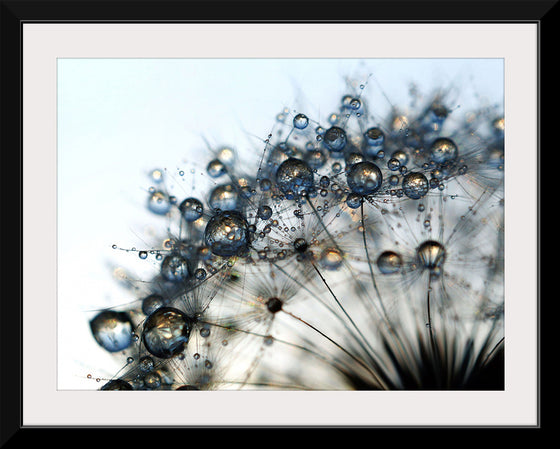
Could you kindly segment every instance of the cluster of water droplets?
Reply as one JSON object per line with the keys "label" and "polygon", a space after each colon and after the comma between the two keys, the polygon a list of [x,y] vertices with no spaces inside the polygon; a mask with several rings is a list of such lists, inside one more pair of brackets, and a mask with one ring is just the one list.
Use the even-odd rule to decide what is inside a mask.
{"label": "cluster of water droplets", "polygon": [[391,106],[388,115],[381,117],[367,101],[366,84],[350,83],[335,111],[323,120],[301,111],[281,110],[271,133],[246,153],[254,155],[252,168],[241,162],[237,151],[230,145],[211,150],[204,175],[210,181],[208,190],[178,198],[166,186],[167,170],[153,169],[146,208],[166,220],[160,242],[144,249],[113,247],[136,255],[154,268],[153,277],[142,279],[132,306],[102,311],[91,319],[91,331],[99,346],[127,360],[122,369],[104,383],[102,389],[182,390],[236,388],[353,389],[468,388],[503,341],[503,213],[504,123],[499,104],[462,114],[440,93],[414,99],[414,109]]}

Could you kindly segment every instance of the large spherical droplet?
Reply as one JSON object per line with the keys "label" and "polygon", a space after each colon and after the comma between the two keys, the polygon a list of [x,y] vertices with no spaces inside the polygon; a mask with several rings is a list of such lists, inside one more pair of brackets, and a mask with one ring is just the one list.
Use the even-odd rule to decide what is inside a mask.
{"label": "large spherical droplet", "polygon": [[441,267],[445,260],[446,251],[443,245],[436,241],[429,240],[422,243],[417,249],[417,255],[419,263],[425,268],[431,270]]}
{"label": "large spherical droplet", "polygon": [[238,205],[238,193],[232,184],[223,184],[225,185],[220,185],[214,188],[211,193],[208,201],[211,208],[215,210],[227,211],[236,209]]}
{"label": "large spherical droplet", "polygon": [[145,322],[142,335],[142,340],[148,352],[156,357],[167,359],[172,357],[182,352],[189,339],[191,328],[191,321],[188,316],[181,311],[177,309],[169,307],[164,307],[159,309],[149,316]]}
{"label": "large spherical droplet", "polygon": [[429,183],[427,179],[423,174],[415,172],[411,172],[404,176],[402,183],[402,187],[405,195],[412,199],[419,199],[425,196],[429,189]]}
{"label": "large spherical droplet", "polygon": [[185,221],[190,222],[196,221],[198,219],[202,216],[204,208],[202,202],[195,198],[187,198],[180,204],[179,209]]}
{"label": "large spherical droplet", "polygon": [[382,274],[392,274],[396,273],[401,270],[402,264],[402,259],[400,255],[392,251],[385,251],[378,257],[377,261],[377,265]]}
{"label": "large spherical droplet", "polygon": [[113,352],[121,351],[129,347],[132,342],[132,337],[133,325],[127,313],[107,310],[100,313],[90,321],[90,327],[93,335],[98,344],[108,351]]}
{"label": "large spherical droplet", "polygon": [[433,161],[437,163],[443,163],[455,160],[458,155],[458,149],[455,143],[451,139],[445,138],[440,138],[435,140],[432,144],[430,148],[430,154]]}
{"label": "large spherical droplet", "polygon": [[304,192],[309,192],[313,190],[314,182],[314,173],[308,164],[302,160],[294,158],[289,158],[280,165],[276,173],[276,182],[281,191],[285,194],[293,194],[300,195]]}
{"label": "large spherical droplet", "polygon": [[181,282],[187,279],[189,275],[188,265],[186,260],[182,256],[178,255],[168,255],[163,261],[161,267],[161,273],[162,277],[168,281],[173,282]]}
{"label": "large spherical droplet", "polygon": [[334,126],[326,131],[323,137],[324,144],[329,150],[334,152],[338,152],[342,151],[345,147],[347,142],[347,136],[345,131],[341,128]]}
{"label": "large spherical droplet", "polygon": [[224,211],[211,218],[208,223],[205,230],[205,243],[210,249],[213,254],[224,257],[229,257],[239,255],[245,251],[249,243],[248,236],[248,224],[245,218],[240,213],[233,211]]}
{"label": "large spherical droplet", "polygon": [[380,169],[374,164],[368,161],[364,161],[351,166],[347,173],[347,179],[348,185],[353,192],[360,195],[370,195],[377,191],[382,186],[382,174]]}

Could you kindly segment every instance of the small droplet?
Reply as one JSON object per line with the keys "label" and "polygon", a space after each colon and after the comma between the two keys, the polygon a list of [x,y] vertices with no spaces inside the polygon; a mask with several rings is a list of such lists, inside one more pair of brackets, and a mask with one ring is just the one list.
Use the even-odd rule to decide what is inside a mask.
{"label": "small droplet", "polygon": [[299,113],[295,116],[293,120],[293,126],[298,129],[305,129],[308,125],[309,121],[308,117],[304,114]]}
{"label": "small droplet", "polygon": [[322,252],[321,257],[321,263],[323,267],[329,270],[336,270],[342,265],[343,261],[343,255],[341,251],[337,248],[327,248]]}
{"label": "small droplet", "polygon": [[324,139],[324,143],[327,148],[328,149],[333,152],[338,152],[342,151],[345,147],[347,142],[347,138],[346,133],[341,127],[333,126],[325,132]]}
{"label": "small droplet", "polygon": [[206,270],[203,269],[203,268],[199,268],[195,270],[194,275],[197,280],[203,280],[206,278],[207,274]]}
{"label": "small droplet", "polygon": [[188,265],[186,260],[180,255],[175,254],[165,257],[161,265],[161,274],[164,279],[171,282],[180,282],[184,281],[188,278],[189,274]]}
{"label": "small droplet", "polygon": [[219,159],[215,159],[211,161],[210,161],[208,165],[207,166],[207,174],[213,178],[217,178],[220,177],[226,173],[227,171],[225,166],[223,162],[222,163]]}
{"label": "small droplet", "polygon": [[179,206],[179,210],[183,218],[188,222],[194,222],[202,216],[203,212],[203,206],[202,202],[195,198],[186,198]]}

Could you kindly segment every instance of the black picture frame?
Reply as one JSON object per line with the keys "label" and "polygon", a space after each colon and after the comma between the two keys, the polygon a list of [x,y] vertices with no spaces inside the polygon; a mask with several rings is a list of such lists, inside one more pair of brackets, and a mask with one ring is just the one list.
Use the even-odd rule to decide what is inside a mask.
{"label": "black picture frame", "polygon": [[[23,246],[22,181],[23,176],[22,151],[22,25],[31,22],[49,23],[66,22],[88,23],[143,22],[219,22],[240,23],[263,22],[326,22],[435,23],[446,22],[475,23],[479,22],[524,23],[537,23],[539,32],[539,129],[544,133],[555,128],[552,122],[554,114],[544,113],[548,106],[556,105],[557,90],[551,82],[551,76],[556,73],[552,66],[557,38],[557,18],[558,6],[556,1],[504,1],[494,0],[482,2],[460,0],[446,1],[417,1],[409,0],[333,2],[327,1],[212,1],[36,1],[1,1],[2,115],[1,145],[3,165],[3,190],[10,193],[3,200],[3,248],[5,256],[3,267],[3,289],[0,304],[0,419],[0,446],[20,447],[46,428],[26,428],[22,426],[22,362],[21,343],[23,320],[21,304],[23,295],[23,271],[22,250]],[[548,421],[540,412],[538,430]],[[59,430],[72,431],[88,429],[58,427]],[[539,176],[539,232],[540,228],[540,180]],[[539,238],[539,282],[540,287],[540,242]],[[135,428],[133,439],[138,442],[138,434]],[[539,286],[539,314],[540,318],[540,290]]]}

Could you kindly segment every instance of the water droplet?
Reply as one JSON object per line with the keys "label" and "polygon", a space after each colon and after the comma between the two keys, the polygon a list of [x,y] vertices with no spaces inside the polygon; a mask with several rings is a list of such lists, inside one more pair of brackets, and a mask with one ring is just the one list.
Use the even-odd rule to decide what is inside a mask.
{"label": "water droplet", "polygon": [[304,156],[305,160],[310,167],[312,169],[316,170],[323,167],[327,160],[327,155],[323,151],[319,150],[313,150],[308,152]]}
{"label": "water droplet", "polygon": [[419,199],[425,196],[429,189],[429,184],[427,178],[423,174],[415,172],[411,172],[404,176],[402,184],[404,194],[408,197],[412,199]]}
{"label": "water droplet", "polygon": [[363,162],[364,160],[364,156],[360,153],[355,152],[351,152],[345,157],[345,161],[347,168],[348,168],[357,163]]}
{"label": "water droplet", "polygon": [[381,146],[384,142],[384,135],[383,131],[379,128],[375,127],[371,127],[373,128],[369,128],[365,133],[364,136],[368,145],[376,147]]}
{"label": "water droplet", "polygon": [[347,206],[351,208],[351,209],[355,209],[359,208],[362,203],[363,197],[362,195],[353,192],[349,194],[348,195],[346,201]]}
{"label": "water droplet", "polygon": [[176,254],[172,254],[164,258],[164,259],[161,265],[161,274],[164,279],[171,282],[181,282],[187,279],[189,275],[188,264],[186,260],[181,256]]}
{"label": "water droplet", "polygon": [[195,270],[194,275],[197,280],[203,280],[206,278],[207,274],[206,270],[203,269],[203,268],[199,268]]}
{"label": "water droplet", "polygon": [[361,101],[359,99],[355,98],[350,101],[350,105],[351,109],[356,110],[360,109],[361,105]]}
{"label": "water droplet", "polygon": [[161,376],[156,372],[150,372],[144,376],[144,384],[147,389],[151,389],[151,390],[160,388],[162,383]]}
{"label": "water droplet", "polygon": [[304,114],[299,113],[295,116],[293,120],[293,126],[298,129],[305,129],[308,125],[309,121],[308,117]]}
{"label": "water droplet", "polygon": [[240,213],[233,211],[225,211],[219,213],[210,219],[206,227],[204,236],[205,242],[212,253],[219,256],[228,257],[238,255],[246,250],[248,243],[248,224],[246,220]]}
{"label": "water droplet", "polygon": [[158,215],[164,215],[168,213],[171,207],[171,204],[168,197],[164,192],[159,191],[155,191],[151,193],[148,199],[148,209],[152,212]]}
{"label": "water droplet", "polygon": [[109,310],[101,312],[90,321],[90,327],[93,335],[98,344],[109,352],[117,352],[128,348],[132,342],[132,336],[133,326],[128,314],[124,312],[120,312]]}
{"label": "water droplet", "polygon": [[146,251],[139,251],[138,255],[140,259],[146,259],[148,255],[148,252]]}
{"label": "water droplet", "polygon": [[186,198],[179,206],[179,210],[183,218],[188,222],[194,222],[202,216],[203,212],[203,206],[202,202],[195,198]]}
{"label": "water droplet", "polygon": [[237,157],[236,153],[234,149],[229,147],[222,147],[218,152],[216,156],[216,158],[228,167],[232,167],[236,161]]}
{"label": "water droplet", "polygon": [[270,180],[265,178],[260,181],[259,184],[261,191],[269,191],[272,186],[272,184]]}
{"label": "water droplet", "polygon": [[314,177],[313,171],[307,163],[299,159],[293,158],[289,158],[280,165],[276,174],[276,181],[281,191],[285,194],[290,194],[300,195],[305,191],[309,191],[313,189]]}
{"label": "water droplet", "polygon": [[223,162],[218,159],[213,159],[215,160],[210,161],[208,165],[207,166],[207,174],[213,178],[217,178],[223,175],[227,172],[226,168]]}
{"label": "water droplet", "polygon": [[444,246],[438,242],[433,240],[429,240],[424,242],[416,249],[418,261],[424,268],[432,270],[437,267],[441,267],[445,259],[446,254]]}
{"label": "water droplet", "polygon": [[399,160],[395,158],[391,158],[387,163],[387,168],[388,166],[389,170],[394,171],[398,170],[400,168],[401,164]]}
{"label": "water droplet", "polygon": [[399,272],[402,266],[402,260],[401,256],[397,253],[392,251],[385,251],[378,257],[377,261],[377,265],[382,274],[393,274]]}
{"label": "water droplet", "polygon": [[226,211],[235,210],[238,205],[238,193],[232,184],[222,184],[224,185],[219,185],[213,189],[210,195],[208,203],[212,209],[217,210]]}
{"label": "water droplet", "polygon": [[334,126],[326,131],[324,135],[324,143],[327,148],[328,149],[333,152],[339,152],[343,150],[346,146],[347,140],[346,132],[341,128]]}
{"label": "water droplet", "polygon": [[379,168],[373,163],[368,161],[364,161],[354,165],[347,171],[347,180],[349,188],[355,193],[362,195],[369,195],[377,191],[382,186],[382,174]]}
{"label": "water droplet", "polygon": [[269,206],[265,205],[261,205],[258,209],[257,211],[257,215],[260,219],[264,220],[268,220],[271,216],[272,214],[272,210]]}
{"label": "water droplet", "polygon": [[142,340],[149,353],[156,357],[167,359],[172,357],[182,352],[189,339],[191,328],[191,322],[187,315],[177,309],[169,307],[162,307],[149,316],[145,322],[142,335]]}
{"label": "water droplet", "polygon": [[343,261],[343,254],[339,249],[335,248],[326,248],[321,254],[321,258],[320,260],[323,267],[329,270],[336,270],[342,265]]}
{"label": "water droplet", "polygon": [[397,150],[392,153],[391,158],[396,159],[400,162],[401,165],[405,165],[408,163],[409,157],[407,153],[405,151],[401,150]]}
{"label": "water droplet", "polygon": [[163,171],[160,169],[155,169],[151,172],[150,176],[154,183],[161,183],[163,180]]}
{"label": "water droplet", "polygon": [[437,138],[432,144],[430,148],[430,154],[433,161],[439,164],[444,163],[455,160],[458,155],[458,149],[455,143],[451,139],[445,138]]}
{"label": "water droplet", "polygon": [[140,370],[145,373],[149,372],[153,370],[155,365],[154,360],[149,356],[143,356],[139,361],[138,365]]}
{"label": "water droplet", "polygon": [[294,241],[293,245],[295,250],[300,253],[304,253],[309,248],[309,244],[307,242],[304,238],[298,238]]}
{"label": "water droplet", "polygon": [[162,296],[154,293],[149,295],[143,299],[142,304],[142,310],[144,314],[148,316],[155,312],[159,308],[168,305],[168,300]]}

